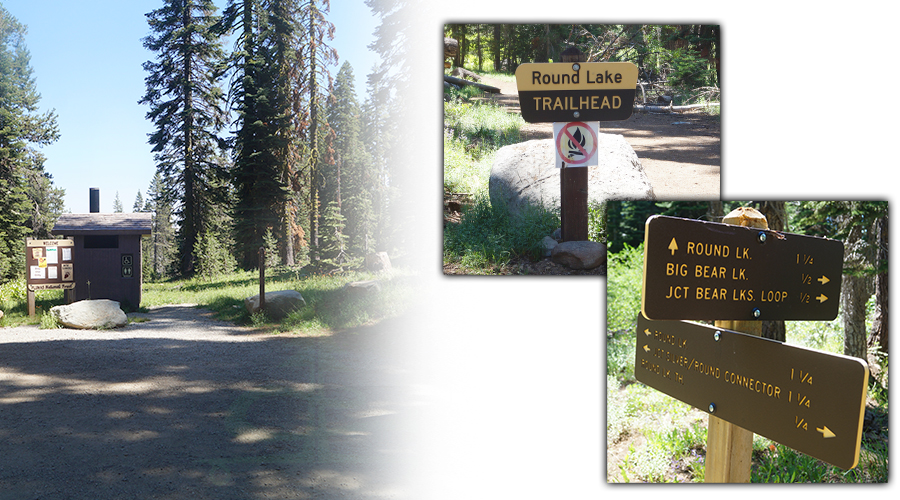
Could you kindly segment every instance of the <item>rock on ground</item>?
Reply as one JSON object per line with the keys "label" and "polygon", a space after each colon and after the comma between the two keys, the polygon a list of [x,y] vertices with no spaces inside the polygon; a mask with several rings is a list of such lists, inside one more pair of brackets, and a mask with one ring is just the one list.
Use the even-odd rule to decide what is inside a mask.
{"label": "rock on ground", "polygon": [[356,295],[361,295],[377,293],[381,291],[381,286],[379,280],[369,280],[365,281],[359,281],[347,283],[344,287],[344,290],[348,293]]}
{"label": "rock on ground", "polygon": [[607,251],[606,246],[601,243],[589,241],[569,241],[561,243],[554,247],[551,253],[551,258],[555,263],[567,266],[572,269],[592,269],[597,267],[606,262]]}
{"label": "rock on ground", "polygon": [[381,272],[390,273],[392,270],[391,260],[386,252],[369,253],[365,258],[365,267],[371,272]]}
{"label": "rock on ground", "polygon": [[[306,306],[305,300],[300,293],[294,290],[282,290],[282,291],[265,292],[265,310],[269,318],[276,321],[283,319],[292,312]],[[254,314],[260,310],[260,298],[258,294],[244,300],[245,306],[249,314]]]}
{"label": "rock on ground", "polygon": [[58,323],[70,328],[85,329],[116,328],[127,324],[127,315],[121,310],[119,302],[107,299],[100,299],[96,300],[85,300],[66,305],[55,306],[50,309],[50,314],[55,317]]}
{"label": "rock on ground", "polygon": [[[559,210],[560,204],[560,169],[555,166],[555,147],[552,139],[529,141],[503,147],[496,154],[489,181],[490,202],[495,206],[506,204],[511,214],[518,215],[526,204],[541,205],[549,209]],[[635,152],[621,135],[600,133],[598,137],[599,166],[589,167],[588,193],[589,203],[600,202],[610,199],[654,199],[653,189]]]}

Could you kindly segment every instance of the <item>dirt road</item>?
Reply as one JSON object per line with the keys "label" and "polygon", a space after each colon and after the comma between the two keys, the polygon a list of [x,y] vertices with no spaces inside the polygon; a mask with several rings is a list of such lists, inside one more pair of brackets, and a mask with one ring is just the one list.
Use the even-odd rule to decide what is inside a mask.
{"label": "dirt road", "polygon": [[141,498],[179,499],[408,498],[401,471],[409,447],[403,431],[409,394],[401,377],[404,359],[396,353],[392,321],[317,338],[265,334],[213,320],[208,313],[190,306],[165,306],[137,315],[147,321],[108,331],[48,330],[26,327],[0,329],[0,499]]}
{"label": "dirt road", "polygon": [[[628,120],[600,122],[600,133],[621,134],[636,152],[658,200],[711,200],[720,198],[721,142],[721,122],[718,117],[711,117],[697,112],[671,115],[665,115],[635,112]],[[489,98],[505,106],[510,112],[520,113],[516,83],[484,77],[482,83],[500,88],[501,94],[491,94]],[[523,130],[526,140],[553,138],[553,123],[527,124]]]}

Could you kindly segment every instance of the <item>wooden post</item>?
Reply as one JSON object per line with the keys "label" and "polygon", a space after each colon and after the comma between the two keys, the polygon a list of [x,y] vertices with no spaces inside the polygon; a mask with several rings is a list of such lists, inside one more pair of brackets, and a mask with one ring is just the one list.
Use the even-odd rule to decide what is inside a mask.
{"label": "wooden post", "polygon": [[33,317],[36,315],[36,311],[35,292],[29,289],[26,290],[28,313],[29,317]]}
{"label": "wooden post", "polygon": [[[564,161],[560,172],[561,234],[561,241],[588,241],[588,167],[573,167],[567,168]],[[575,47],[571,47],[562,52],[561,57],[562,62],[585,62],[585,55]]]}
{"label": "wooden post", "polygon": [[259,309],[264,311],[265,307],[265,247],[260,247],[258,252],[259,258]]}
{"label": "wooden post", "polygon": [[[710,414],[708,425],[708,432],[705,477],[706,483],[749,483],[751,464],[753,433]],[[731,212],[723,218],[723,223],[768,230],[767,218],[753,208],[741,207]],[[762,333],[762,321],[716,321],[714,326],[760,337]]]}

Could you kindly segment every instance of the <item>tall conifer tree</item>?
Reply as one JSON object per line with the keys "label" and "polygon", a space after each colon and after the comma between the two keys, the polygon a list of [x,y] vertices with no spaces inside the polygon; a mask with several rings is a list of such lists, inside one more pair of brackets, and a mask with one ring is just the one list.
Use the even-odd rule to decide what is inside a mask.
{"label": "tall conifer tree", "polygon": [[[25,238],[33,229],[39,233],[47,232],[52,221],[46,219],[40,210],[51,206],[54,197],[58,200],[61,193],[52,189],[49,177],[43,171],[43,156],[34,148],[50,144],[59,138],[55,112],[38,113],[39,95],[36,90],[30,66],[30,56],[24,40],[27,29],[0,5],[0,280],[20,275],[24,268],[24,255],[21,250]],[[46,205],[39,201],[49,197]]]}
{"label": "tall conifer tree", "polygon": [[257,251],[265,242],[266,234],[283,226],[280,222],[284,204],[291,194],[283,180],[280,156],[284,149],[285,134],[280,133],[284,122],[283,113],[280,109],[278,92],[279,70],[276,54],[268,40],[272,20],[267,9],[269,5],[258,0],[233,0],[226,9],[222,26],[224,31],[237,33],[236,49],[229,60],[233,74],[230,100],[232,108],[237,114],[235,125],[237,130],[233,145],[234,165],[230,178],[235,188],[234,228],[235,242],[239,265],[247,270],[258,265]]}
{"label": "tall conifer tree", "polygon": [[376,181],[370,157],[366,151],[361,138],[361,110],[356,97],[353,71],[349,62],[344,62],[339,71],[336,78],[332,102],[329,109],[328,118],[329,125],[336,131],[333,175],[337,177],[337,185],[340,196],[335,198],[342,214],[346,219],[346,233],[349,250],[352,255],[362,257],[371,250],[370,245],[374,231],[373,224],[373,194]]}
{"label": "tall conifer tree", "polygon": [[218,37],[210,28],[217,23],[216,8],[211,0],[165,0],[164,6],[146,15],[153,34],[144,39],[144,47],[158,54],[156,61],[145,62],[147,93],[140,102],[151,106],[147,116],[156,125],[156,131],[150,135],[158,171],[163,175],[169,198],[177,202],[176,213],[179,217],[178,246],[179,274],[190,275],[195,272],[195,247],[198,237],[205,231],[209,214],[220,207],[216,194],[221,192],[222,166],[218,163],[220,142],[217,134],[223,126],[224,114],[221,107],[223,96],[217,85],[216,64],[222,59],[222,51]]}
{"label": "tall conifer tree", "polygon": [[331,84],[331,76],[328,67],[337,62],[337,52],[326,44],[334,37],[334,25],[326,19],[325,14],[330,11],[330,0],[307,0],[301,6],[301,22],[307,33],[301,52],[307,71],[302,75],[300,84],[304,86],[304,93],[308,96],[309,116],[308,137],[310,150],[307,165],[309,197],[308,209],[310,222],[309,239],[311,261],[316,262],[319,257],[319,227],[322,215],[320,193],[323,179],[319,164],[321,153],[320,144],[327,132],[324,128],[324,116],[319,116],[325,98],[321,89],[326,81],[325,89]]}

